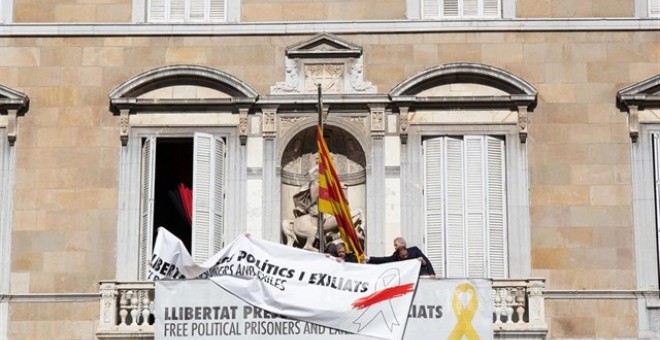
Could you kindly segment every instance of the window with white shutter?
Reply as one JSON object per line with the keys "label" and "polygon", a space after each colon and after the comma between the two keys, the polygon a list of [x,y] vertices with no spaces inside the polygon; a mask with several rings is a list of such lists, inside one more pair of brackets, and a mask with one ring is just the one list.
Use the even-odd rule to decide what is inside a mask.
{"label": "window with white shutter", "polygon": [[227,0],[147,0],[146,6],[147,8],[147,22],[156,23],[202,23],[227,22]]}
{"label": "window with white shutter", "polygon": [[455,18],[461,19],[462,18],[501,18],[501,0],[421,0],[422,10],[422,19]]}
{"label": "window with white shutter", "polygon": [[438,276],[451,278],[476,277],[503,278],[507,276],[505,177],[504,141],[500,138],[491,136],[448,136],[429,138],[424,141],[424,190],[427,254]]}
{"label": "window with white shutter", "polygon": [[657,239],[659,244],[656,250],[658,254],[658,261],[660,264],[660,132],[652,133],[653,152],[654,172],[655,206],[655,215]]}
{"label": "window with white shutter", "polygon": [[[144,278],[158,227],[164,227],[181,239],[188,249],[197,263],[203,262],[222,248],[224,240],[223,235],[224,219],[225,143],[223,138],[211,134],[196,132],[193,137],[173,138],[149,136],[143,139],[142,143],[140,188],[139,277]],[[187,200],[184,194],[188,189],[192,189],[191,199]]]}
{"label": "window with white shutter", "polygon": [[648,0],[648,9],[649,17],[660,17],[660,0]]}

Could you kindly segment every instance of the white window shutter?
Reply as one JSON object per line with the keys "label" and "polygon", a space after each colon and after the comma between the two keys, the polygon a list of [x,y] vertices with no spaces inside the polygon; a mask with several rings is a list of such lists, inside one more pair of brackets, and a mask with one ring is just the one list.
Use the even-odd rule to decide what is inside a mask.
{"label": "white window shutter", "polygon": [[445,150],[445,176],[446,225],[446,236],[445,243],[447,267],[447,277],[451,277],[455,278],[466,277],[466,263],[465,258],[466,248],[464,230],[465,230],[464,201],[464,175],[463,140],[459,138],[446,137]]}
{"label": "white window shutter", "polygon": [[169,0],[169,8],[168,13],[169,15],[168,22],[178,23],[186,21],[186,0]]}
{"label": "white window shutter", "polygon": [[425,140],[423,145],[424,155],[424,182],[426,233],[426,254],[432,264],[434,264],[434,268],[438,277],[445,277],[444,234],[445,225],[444,220],[444,185],[443,181],[444,175],[444,162],[443,158],[444,138],[436,138]]}
{"label": "white window shutter", "polygon": [[223,22],[227,21],[226,8],[226,0],[209,0],[209,22]]}
{"label": "white window shutter", "polygon": [[460,11],[460,16],[463,17],[471,17],[471,18],[479,16],[480,13],[479,8],[480,2],[484,1],[482,0],[462,0],[462,8]]}
{"label": "white window shutter", "polygon": [[157,22],[167,22],[167,0],[149,0],[147,6],[147,10],[148,16],[147,21],[156,23]]}
{"label": "white window shutter", "polygon": [[141,163],[140,211],[139,246],[139,261],[138,274],[140,279],[146,279],[148,265],[152,251],[153,230],[154,194],[156,141],[155,137],[147,137],[142,146]]}
{"label": "white window shutter", "polygon": [[223,199],[218,196],[223,195],[224,157],[224,144],[222,140],[212,135],[203,133],[195,133],[194,139],[193,174],[193,216],[192,255],[195,263],[202,263],[216,252],[222,244],[222,215]]}
{"label": "white window shutter", "polygon": [[443,0],[442,11],[442,16],[445,17],[458,17],[459,15],[459,1],[461,0]]}
{"label": "white window shutter", "polygon": [[484,136],[464,136],[465,152],[465,182],[466,222],[467,252],[467,277],[486,277],[485,266],[486,251],[485,234],[485,199],[486,191],[485,178],[486,170]]}
{"label": "white window shutter", "polygon": [[208,0],[189,0],[189,10],[188,21],[193,22],[204,22],[209,20],[206,16],[208,12]]}
{"label": "white window shutter", "polygon": [[652,17],[660,17],[660,0],[647,0],[649,1],[648,5],[649,11],[649,16]]}
{"label": "white window shutter", "polygon": [[[658,240],[660,240],[660,133],[652,133],[653,152],[654,170],[655,205],[656,223],[656,230],[658,234]],[[660,245],[657,250],[658,254],[657,254],[660,260]]]}
{"label": "white window shutter", "polygon": [[482,10],[481,12],[483,17],[492,18],[500,18],[501,16],[500,12],[501,14],[500,6],[501,0],[481,0],[483,1]]}
{"label": "white window shutter", "polygon": [[213,222],[213,251],[212,255],[221,250],[224,245],[224,215],[225,185],[224,181],[225,175],[225,157],[226,149],[224,140],[214,135],[214,145],[215,143],[214,158],[215,161],[213,174],[214,178],[214,197],[212,210],[214,215]]}
{"label": "white window shutter", "polygon": [[488,259],[488,272],[484,275],[491,278],[504,278],[508,276],[507,260],[506,209],[505,155],[504,141],[498,138],[486,136],[487,160],[487,198],[486,202],[487,206],[487,221],[488,245],[487,249]]}
{"label": "white window shutter", "polygon": [[422,0],[422,18],[425,19],[436,18],[440,16],[439,7],[440,9],[439,2],[440,0]]}

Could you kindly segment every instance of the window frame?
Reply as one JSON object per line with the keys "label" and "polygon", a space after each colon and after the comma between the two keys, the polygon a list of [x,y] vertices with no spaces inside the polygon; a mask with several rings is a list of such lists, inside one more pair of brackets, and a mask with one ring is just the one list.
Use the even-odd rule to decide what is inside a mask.
{"label": "window frame", "polygon": [[[422,141],[426,138],[444,135],[483,135],[500,136],[504,138],[505,148],[505,165],[506,173],[505,177],[506,207],[506,240],[508,277],[529,277],[531,273],[531,263],[530,256],[531,252],[528,180],[527,148],[526,143],[521,143],[516,124],[500,124],[486,125],[477,123],[449,125],[430,124],[416,125],[409,136],[407,156],[412,163],[423,162]],[[411,228],[401,229],[404,236],[410,243],[423,244],[426,252],[426,240],[424,214],[425,199],[421,190],[406,190],[408,195],[413,195],[406,205],[410,212],[403,222],[404,225],[423,225],[423,228]],[[422,179],[424,175],[422,166],[417,166],[418,171],[414,171],[405,177]]]}
{"label": "window frame", "polygon": [[[132,23],[166,24],[173,24],[171,23],[152,23],[148,22],[148,13],[147,9],[149,0],[133,0],[132,7]],[[226,2],[225,15],[227,19],[223,22],[218,23],[233,22],[240,22],[241,12],[241,0],[225,0]],[[185,24],[207,24],[211,22],[185,22]],[[7,1],[5,0],[0,0],[1,1]]]}
{"label": "window frame", "polygon": [[[426,253],[432,263],[436,263],[436,275],[445,278],[461,278],[465,277],[480,278],[505,278],[508,272],[506,237],[508,228],[506,214],[506,148],[504,139],[499,136],[487,134],[476,135],[469,134],[465,135],[446,135],[429,137],[422,139],[424,156],[424,190]],[[464,242],[461,258],[462,264],[458,267],[450,263],[451,254],[449,236],[451,227],[450,219],[447,217],[450,197],[447,193],[451,184],[458,184],[446,171],[451,163],[461,163],[461,177],[460,181],[461,193],[461,235]],[[443,220],[433,227],[429,224],[429,202],[426,195],[430,188],[428,180],[429,168],[442,167],[433,173],[437,179],[438,175],[441,181],[434,190],[442,196],[439,207],[434,207],[436,219],[441,216]],[[501,211],[488,209],[491,196],[487,188],[496,183],[500,188],[499,194],[502,199]],[[491,264],[496,258],[492,257],[493,231],[501,232],[502,244],[495,247],[503,259],[500,267]],[[431,232],[439,233],[442,241],[434,245],[441,250],[439,257],[443,264],[438,263],[430,248],[429,236]],[[469,182],[476,179],[467,172],[475,169],[469,165],[478,159],[480,168],[479,186],[469,186]],[[469,241],[471,237],[481,238],[482,245],[477,248],[486,250],[481,254],[473,254],[471,250],[475,246]],[[460,162],[451,162],[450,148],[457,152],[456,145],[460,140]],[[487,174],[494,164],[502,174],[497,181],[491,182],[492,178]],[[496,162],[490,162],[489,151],[494,145],[501,153]],[[427,151],[443,152],[442,157],[432,160]],[[470,217],[482,215],[481,223],[476,230],[472,223],[476,221]],[[482,267],[481,274],[474,274],[471,264]],[[450,274],[451,268],[463,270],[460,275]],[[497,219],[491,220],[491,213],[495,216],[500,215],[501,225],[496,224]],[[493,268],[502,272],[498,275],[493,275]],[[480,206],[476,211],[473,204],[478,202]],[[478,158],[474,159],[475,151],[479,151]],[[437,162],[433,165],[429,165],[430,160]],[[480,236],[475,236],[475,231],[479,231]],[[443,229],[438,231],[433,228]]]}
{"label": "window frame", "polygon": [[13,0],[0,0],[0,24],[8,24],[12,23],[13,17]]}
{"label": "window frame", "polygon": [[[239,161],[238,143],[238,134],[234,126],[171,126],[164,123],[163,126],[132,126],[128,144],[122,150],[120,164],[119,202],[118,231],[118,244],[125,246],[118,248],[116,266],[118,280],[133,280],[140,279],[140,268],[143,264],[140,259],[142,244],[140,239],[141,199],[141,182],[142,140],[149,137],[164,138],[193,138],[195,132],[200,132],[223,138],[225,142],[225,164],[232,164]],[[236,216],[230,212],[235,210],[232,200],[225,199],[224,208],[225,213],[223,225],[225,239],[240,232],[237,228]],[[224,181],[225,187],[225,192],[239,192],[236,187],[237,169],[233,167],[225,167]],[[146,258],[147,262],[151,254],[147,254]],[[147,248],[151,252],[151,247],[147,244]]]}
{"label": "window frame", "polygon": [[406,0],[406,15],[408,19],[415,20],[448,20],[452,19],[459,20],[481,20],[492,19],[490,20],[509,19],[516,18],[516,0],[500,0],[500,12],[501,16],[498,18],[457,18],[453,17],[447,18],[442,18],[424,19],[422,13],[423,13],[422,0]]}

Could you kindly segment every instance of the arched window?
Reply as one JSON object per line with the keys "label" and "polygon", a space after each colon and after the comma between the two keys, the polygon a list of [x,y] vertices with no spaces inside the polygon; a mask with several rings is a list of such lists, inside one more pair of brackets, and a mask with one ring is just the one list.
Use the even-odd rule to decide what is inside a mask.
{"label": "arched window", "polygon": [[[414,76],[396,86],[389,94],[399,110],[399,127],[403,144],[407,145],[408,164],[402,164],[402,180],[409,181],[410,185],[403,185],[404,195],[413,199],[404,207],[403,234],[414,243],[423,244],[437,275],[444,277],[478,277],[501,278],[512,276],[525,277],[530,273],[529,215],[527,167],[526,160],[527,112],[535,107],[537,91],[526,82],[508,72],[486,65],[471,63],[455,63],[432,68]],[[406,225],[423,225],[424,228],[405,228]]]}
{"label": "arched window", "polygon": [[[118,244],[125,245],[118,257],[118,275],[127,279],[144,278],[158,227],[165,227],[180,238],[199,264],[221,249],[228,233],[233,237],[235,231],[226,229],[228,219],[236,218],[236,212],[229,218],[227,212],[229,204],[225,197],[229,183],[238,176],[237,170],[229,171],[225,165],[229,159],[237,161],[239,145],[246,140],[247,114],[258,95],[250,87],[226,73],[205,67],[188,65],[174,65],[148,71],[124,83],[110,94],[110,109],[120,117],[120,138],[122,142],[120,185],[120,214],[118,222]],[[232,188],[232,194],[240,191],[236,188]]]}

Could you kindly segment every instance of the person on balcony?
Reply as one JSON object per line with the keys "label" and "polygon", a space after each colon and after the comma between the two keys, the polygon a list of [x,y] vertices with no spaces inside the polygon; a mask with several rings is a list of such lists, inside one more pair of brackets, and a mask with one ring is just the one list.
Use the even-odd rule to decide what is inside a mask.
{"label": "person on balcony", "polygon": [[[408,247],[404,238],[399,236],[394,239],[393,244],[395,249],[393,254],[391,256],[377,257],[368,257],[367,263],[374,264],[386,263],[391,262],[408,259],[418,259],[421,263],[420,272],[420,276],[428,276],[432,277],[436,276],[431,263],[429,260],[419,248],[415,246],[411,247]],[[402,254],[399,252],[405,249],[405,258],[401,258]]]}

